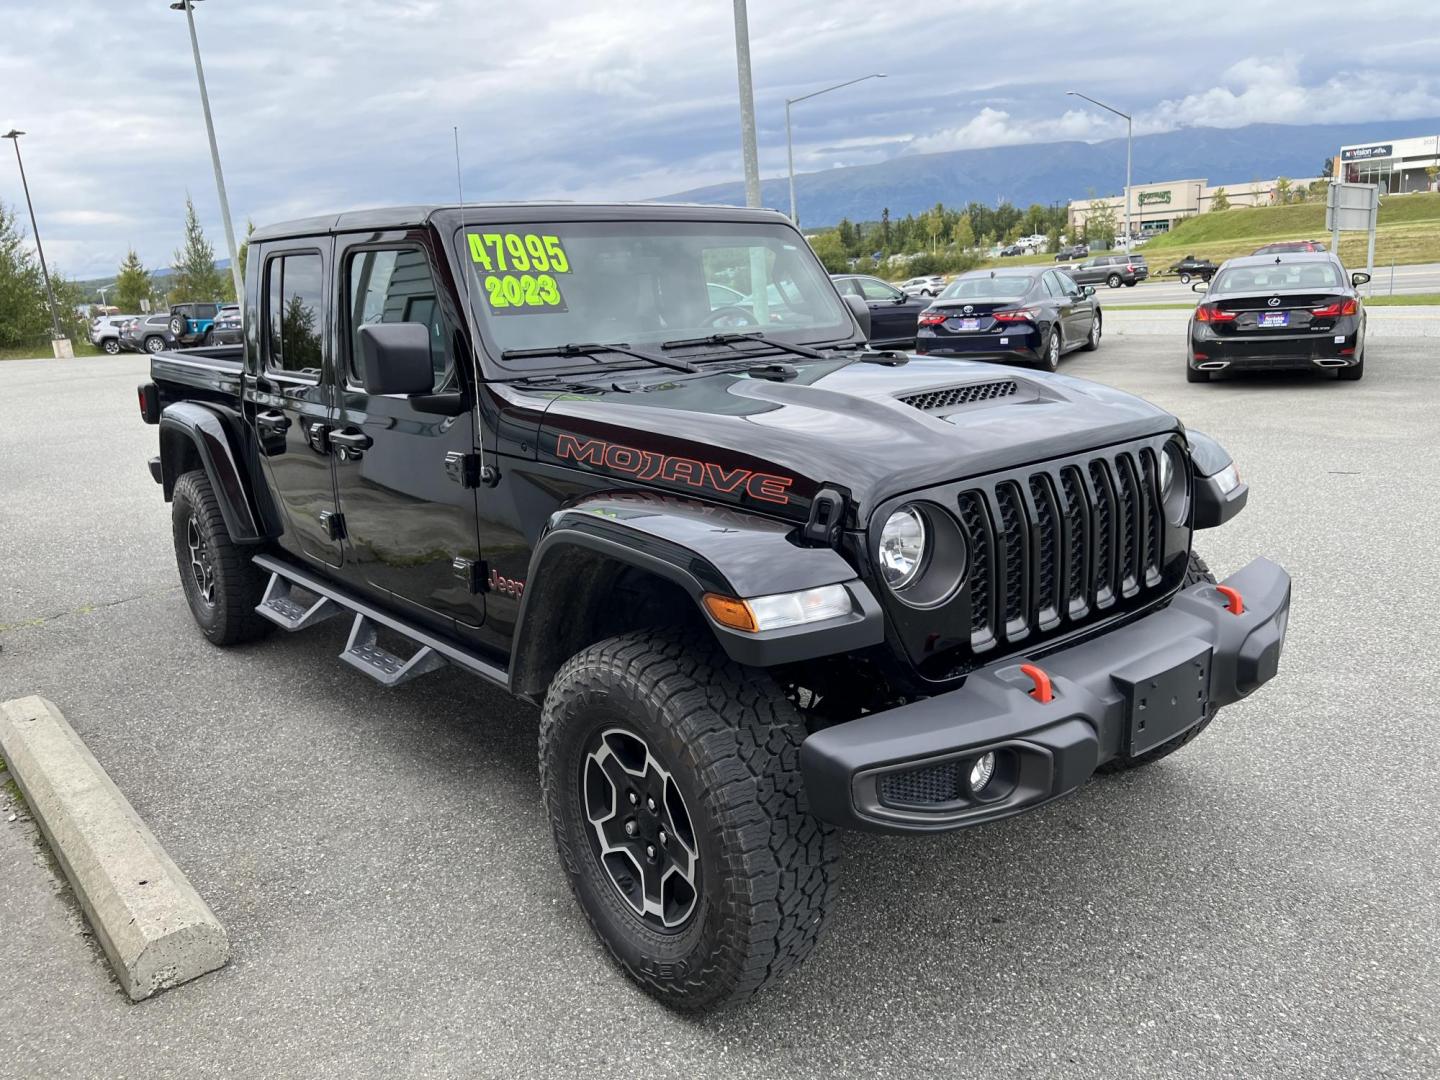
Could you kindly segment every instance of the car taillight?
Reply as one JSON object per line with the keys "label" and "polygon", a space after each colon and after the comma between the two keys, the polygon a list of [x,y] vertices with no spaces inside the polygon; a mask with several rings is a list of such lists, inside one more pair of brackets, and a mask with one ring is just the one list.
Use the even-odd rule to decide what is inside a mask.
{"label": "car taillight", "polygon": [[1135,272],[1135,266],[1132,264],[1127,264],[1126,271],[1131,273]]}
{"label": "car taillight", "polygon": [[998,322],[1020,322],[1034,320],[1037,313],[1031,309],[1017,309],[1005,311],[997,311],[993,313],[993,318]]}
{"label": "car taillight", "polygon": [[920,315],[918,322],[920,326],[933,326],[943,324],[947,318],[944,314],[925,312]]}
{"label": "car taillight", "polygon": [[1195,318],[1197,322],[1226,322],[1235,321],[1236,317],[1234,313],[1222,310],[1213,304],[1202,304],[1196,307]]}
{"label": "car taillight", "polygon": [[1338,302],[1312,310],[1312,316],[1318,318],[1332,318],[1358,314],[1358,303],[1353,297],[1342,302]]}

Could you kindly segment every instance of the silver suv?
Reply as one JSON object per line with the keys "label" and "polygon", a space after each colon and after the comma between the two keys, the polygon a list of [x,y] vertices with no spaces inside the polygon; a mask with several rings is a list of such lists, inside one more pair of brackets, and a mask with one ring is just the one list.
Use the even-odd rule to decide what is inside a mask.
{"label": "silver suv", "polygon": [[89,328],[88,335],[91,344],[101,348],[109,355],[117,355],[121,350],[120,337],[124,324],[138,317],[134,315],[111,315],[98,317],[92,321]]}

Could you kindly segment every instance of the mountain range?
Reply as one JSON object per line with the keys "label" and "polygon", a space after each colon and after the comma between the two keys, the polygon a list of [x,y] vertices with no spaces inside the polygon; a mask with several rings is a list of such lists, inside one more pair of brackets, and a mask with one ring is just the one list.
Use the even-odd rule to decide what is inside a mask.
{"label": "mountain range", "polygon": [[[808,228],[834,225],[844,218],[856,221],[877,221],[886,207],[893,218],[923,211],[940,202],[956,207],[974,201],[992,205],[1004,200],[1016,205],[1064,203],[1097,195],[1119,195],[1125,183],[1125,138],[1090,143],[1075,141],[1016,145],[901,156],[875,164],[841,167],[796,176],[798,215]],[[1431,135],[1440,130],[1440,119],[1304,125],[1255,124],[1234,128],[1194,127],[1134,138],[1132,179],[1135,185],[1191,178],[1206,178],[1210,184],[1235,184],[1281,176],[1304,178],[1319,176],[1323,161],[1339,152],[1341,145]],[[743,205],[745,200],[742,180],[657,197],[654,201]],[[783,209],[789,206],[786,177],[762,180],[763,205]]]}

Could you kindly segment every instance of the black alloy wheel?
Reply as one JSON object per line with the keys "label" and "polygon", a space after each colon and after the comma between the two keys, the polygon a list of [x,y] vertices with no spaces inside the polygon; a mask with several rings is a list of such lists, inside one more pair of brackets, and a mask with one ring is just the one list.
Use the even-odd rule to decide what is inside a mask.
{"label": "black alloy wheel", "polygon": [[670,772],[658,761],[643,738],[622,725],[599,730],[588,744],[580,779],[580,796],[591,831],[591,849],[607,879],[640,920],[660,933],[680,932],[693,916],[699,894],[698,848],[688,805]]}
{"label": "black alloy wheel", "polygon": [[183,592],[197,626],[213,644],[228,645],[258,639],[273,630],[275,625],[256,612],[268,577],[252,564],[252,551],[235,544],[226,529],[222,511],[209,479],[203,469],[185,473],[176,480],[172,500],[172,528],[174,549]]}

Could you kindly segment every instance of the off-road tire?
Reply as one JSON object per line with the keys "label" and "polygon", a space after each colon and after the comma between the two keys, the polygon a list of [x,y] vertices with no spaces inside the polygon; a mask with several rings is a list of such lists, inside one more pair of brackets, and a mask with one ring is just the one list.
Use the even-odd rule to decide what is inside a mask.
{"label": "off-road tire", "polygon": [[[1117,756],[1099,767],[1098,773],[1115,773],[1145,766],[1166,757],[1187,745],[1201,734],[1213,720],[1219,709],[1210,706],[1203,720],[1173,739],[1141,754],[1133,756]],[[1192,550],[1182,588],[1187,588],[1200,583],[1214,584],[1217,580],[1201,557]]]}
{"label": "off-road tire", "polygon": [[[182,587],[196,623],[208,640],[223,647],[257,639],[272,631],[275,625],[255,611],[264,593],[267,577],[252,562],[251,553],[231,540],[209,478],[203,469],[184,473],[175,483],[172,505],[172,533]],[[199,538],[203,542],[213,576],[208,600],[192,566],[189,532],[192,520]]]}
{"label": "off-road tire", "polygon": [[1122,283],[1122,279],[1120,275],[1116,274],[1110,274],[1106,280],[1107,286],[1113,289],[1119,288]]}
{"label": "off-road tire", "polygon": [[176,314],[172,317],[167,325],[171,334],[179,340],[183,340],[188,329],[188,321],[184,316]]}
{"label": "off-road tire", "polygon": [[[543,707],[539,733],[540,780],[560,859],[578,902],[600,940],[625,973],[667,1006],[690,1013],[740,1001],[799,965],[811,951],[834,899],[839,844],[833,828],[810,815],[799,768],[799,749],[807,732],[798,713],[766,672],[733,664],[703,631],[635,631],[595,644],[565,662],[552,682]],[[673,779],[685,801],[698,851],[699,884],[692,914],[678,929],[662,931],[643,919],[623,897],[597,855],[582,794],[587,744],[616,724],[638,735]]]}
{"label": "off-road tire", "polygon": [[1092,325],[1082,348],[1086,351],[1096,351],[1099,347],[1102,334],[1102,316],[1098,310],[1093,313]]}

